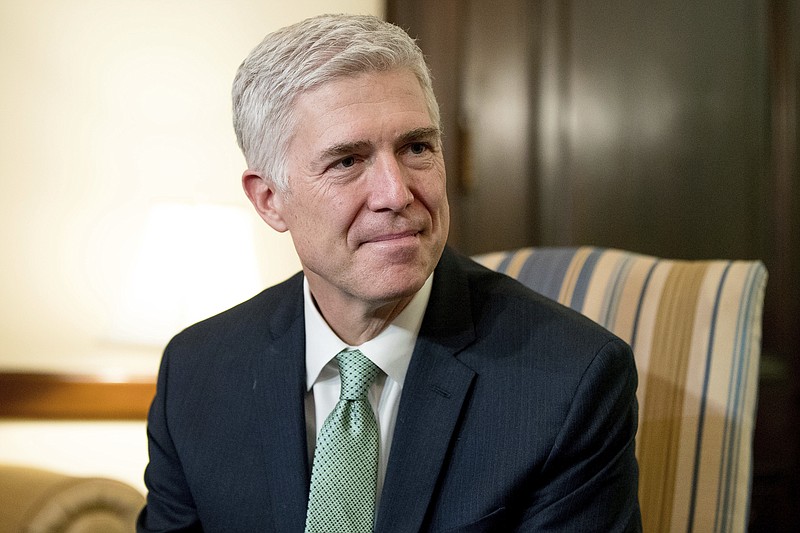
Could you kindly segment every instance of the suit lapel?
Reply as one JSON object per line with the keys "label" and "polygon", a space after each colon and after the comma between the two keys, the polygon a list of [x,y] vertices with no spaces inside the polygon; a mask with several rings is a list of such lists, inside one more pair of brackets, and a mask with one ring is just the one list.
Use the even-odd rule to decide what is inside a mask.
{"label": "suit lapel", "polygon": [[[454,356],[475,339],[467,278],[451,252],[446,249],[437,271],[427,311],[405,380],[376,526],[377,531],[418,532],[423,524],[475,374]],[[280,531],[302,531],[304,527],[310,476],[306,439],[304,402],[305,392],[305,351],[302,291],[302,275],[285,284],[285,291],[272,299],[284,302],[264,312],[271,318],[260,339],[253,342],[254,399],[259,422],[270,421],[271,425],[259,424],[267,469],[270,474],[265,481],[274,512],[275,530]]]}
{"label": "suit lapel", "polygon": [[265,481],[271,498],[276,531],[302,531],[304,527],[309,486],[309,470],[307,452],[304,405],[305,387],[305,360],[304,323],[302,309],[302,276],[297,282],[288,287],[292,290],[282,298],[284,302],[291,302],[275,311],[263,341],[255,344],[256,353],[252,356],[254,376],[254,397],[267,467],[268,477]]}
{"label": "suit lapel", "polygon": [[459,420],[475,374],[472,370],[453,356],[475,339],[468,287],[464,273],[455,266],[455,258],[446,250],[434,277],[434,284],[425,317],[404,384],[378,516],[376,531],[416,532],[420,531],[448,452],[453,434]]}

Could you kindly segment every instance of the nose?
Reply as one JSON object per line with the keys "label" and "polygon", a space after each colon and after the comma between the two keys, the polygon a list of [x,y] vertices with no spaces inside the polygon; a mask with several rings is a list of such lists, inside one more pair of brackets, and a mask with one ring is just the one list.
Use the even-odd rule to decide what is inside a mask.
{"label": "nose", "polygon": [[409,206],[414,201],[414,196],[409,185],[409,176],[394,154],[377,158],[372,169],[372,174],[368,181],[370,189],[368,200],[368,208],[373,211],[389,211],[400,212]]}

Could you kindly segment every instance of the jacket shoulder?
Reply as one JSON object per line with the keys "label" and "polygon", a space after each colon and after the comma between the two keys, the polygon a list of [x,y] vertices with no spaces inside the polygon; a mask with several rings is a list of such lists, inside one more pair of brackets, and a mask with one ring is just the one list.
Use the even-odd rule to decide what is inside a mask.
{"label": "jacket shoulder", "polygon": [[303,282],[303,273],[298,273],[287,280],[269,288],[241,303],[216,315],[189,326],[174,337],[167,346],[167,352],[176,351],[189,351],[193,353],[211,352],[215,346],[240,347],[246,340],[255,336],[262,337],[266,334],[273,336],[285,331],[297,318],[302,318],[303,310],[302,292]]}
{"label": "jacket shoulder", "polygon": [[530,356],[562,368],[568,359],[569,365],[579,368],[590,363],[591,358],[608,344],[614,345],[623,353],[631,351],[626,343],[605,328],[578,312],[536,292],[509,276],[489,269],[466,257],[455,254],[453,259],[455,267],[462,272],[469,297],[468,307],[471,311],[478,343],[495,342],[502,346],[536,348]]}

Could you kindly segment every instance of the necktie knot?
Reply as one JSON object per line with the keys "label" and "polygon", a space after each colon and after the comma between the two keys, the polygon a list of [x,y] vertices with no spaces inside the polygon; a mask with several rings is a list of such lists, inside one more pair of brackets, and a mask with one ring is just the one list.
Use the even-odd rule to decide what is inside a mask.
{"label": "necktie knot", "polygon": [[378,367],[358,350],[344,350],[336,356],[340,371],[341,383],[340,400],[359,400],[366,399],[369,388],[379,373]]}

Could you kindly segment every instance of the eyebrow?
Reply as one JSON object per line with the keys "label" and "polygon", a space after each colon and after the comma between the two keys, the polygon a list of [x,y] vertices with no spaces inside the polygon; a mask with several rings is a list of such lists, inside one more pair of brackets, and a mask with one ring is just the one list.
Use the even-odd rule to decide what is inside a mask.
{"label": "eyebrow", "polygon": [[336,144],[323,150],[320,155],[319,160],[333,159],[361,152],[369,148],[372,144],[367,141],[356,141],[354,142],[348,142]]}
{"label": "eyebrow", "polygon": [[416,141],[425,140],[429,141],[441,138],[441,135],[439,128],[433,127],[423,127],[419,128],[416,128],[401,135],[399,139],[401,145]]}
{"label": "eyebrow", "polygon": [[[325,149],[320,153],[319,160],[333,159],[353,154],[362,152],[370,148],[373,144],[368,141],[362,140],[363,141],[346,142],[333,145]],[[440,129],[435,127],[419,127],[411,130],[400,135],[398,139],[398,144],[402,145],[421,140],[432,140],[440,138],[441,134]]]}

